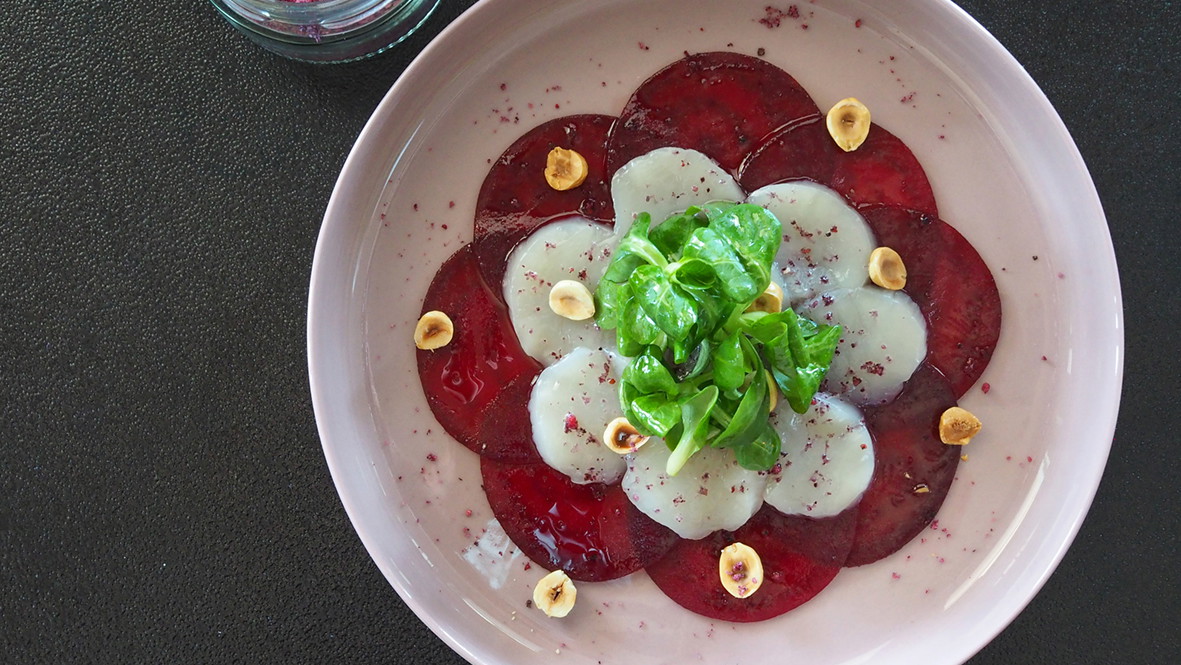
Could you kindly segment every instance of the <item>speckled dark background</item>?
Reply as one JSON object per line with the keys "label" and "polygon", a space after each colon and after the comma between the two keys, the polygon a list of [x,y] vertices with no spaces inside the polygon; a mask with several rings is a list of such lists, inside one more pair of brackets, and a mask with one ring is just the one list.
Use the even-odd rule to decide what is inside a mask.
{"label": "speckled dark background", "polygon": [[[361,546],[334,491],[317,438],[307,382],[304,323],[308,279],[317,230],[338,171],[367,116],[412,57],[471,2],[446,0],[424,30],[386,56],[359,64],[325,68],[294,63],[262,52],[228,27],[205,2],[79,0],[57,10],[38,0],[15,0],[0,15],[0,409],[0,662],[332,662],[461,663],[401,602]],[[1181,10],[1174,1],[1030,2],[979,0],[959,3],[1015,54],[1056,105],[1090,167],[1107,213],[1121,269],[1128,329],[1123,405],[1111,460],[1092,511],[1062,565],[1024,613],[970,663],[974,665],[1052,663],[1171,663],[1181,659],[1179,521],[1178,261],[1181,256]]]}

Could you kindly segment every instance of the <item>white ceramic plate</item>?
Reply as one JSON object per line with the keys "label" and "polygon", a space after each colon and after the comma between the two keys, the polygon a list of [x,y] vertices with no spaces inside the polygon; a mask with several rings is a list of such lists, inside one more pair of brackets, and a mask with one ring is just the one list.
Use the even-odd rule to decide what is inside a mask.
{"label": "white ceramic plate", "polygon": [[[1016,61],[971,18],[945,0],[823,0],[800,4],[801,19],[785,17],[776,29],[761,24],[767,0],[484,0],[444,31],[407,70],[374,113],[348,159],[328,208],[315,255],[309,307],[309,359],[313,399],[323,445],[339,493],[367,549],[403,600],[450,645],[473,663],[744,663],[771,652],[812,664],[962,662],[984,645],[1023,608],[1058,563],[1086,513],[1106,461],[1116,416],[1122,368],[1122,311],[1113,251],[1098,198],[1078,152],[1051,105]],[[1003,333],[990,368],[962,402],[986,422],[933,528],[896,555],[871,566],[846,570],[812,602],[778,619],[747,626],[711,621],[682,610],[659,593],[645,575],[580,588],[579,607],[566,621],[551,620],[524,605],[542,571],[519,557],[471,550],[490,520],[475,455],[450,439],[432,418],[417,378],[411,334],[427,286],[440,262],[470,239],[476,195],[490,161],[527,129],[552,117],[581,112],[617,114],[637,84],[687,51],[730,50],[753,54],[759,49],[799,80],[822,108],[853,94],[869,104],[877,121],[909,144],[930,176],[942,214],[976,246],[996,276],[1004,307]],[[481,541],[493,551],[506,547],[484,535]]]}

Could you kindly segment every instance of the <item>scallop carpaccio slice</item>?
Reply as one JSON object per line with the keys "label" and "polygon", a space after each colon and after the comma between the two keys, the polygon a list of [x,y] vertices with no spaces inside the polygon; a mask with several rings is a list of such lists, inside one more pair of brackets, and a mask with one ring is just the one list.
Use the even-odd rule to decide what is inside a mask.
{"label": "scallop carpaccio slice", "polygon": [[742,165],[739,180],[744,189],[752,191],[766,185],[796,179],[809,179],[828,186],[844,195],[856,207],[874,204],[896,205],[937,215],[937,208],[931,185],[922,166],[903,142],[879,125],[873,125],[866,140],[857,150],[847,153],[839,149],[828,133],[823,116],[804,120],[780,129],[757,147]]}
{"label": "scallop carpaccio slice", "polygon": [[419,376],[429,405],[437,420],[453,438],[479,454],[500,460],[523,463],[540,461],[533,442],[527,407],[532,383],[542,367],[521,349],[498,290],[494,292],[481,277],[472,245],[467,245],[450,257],[437,272],[424,300],[423,311],[439,310],[449,315],[454,325],[454,335],[450,344],[432,351],[417,350]]}
{"label": "scallop carpaccio slice", "polygon": [[923,363],[907,382],[898,397],[891,404],[865,408],[866,423],[874,439],[875,469],[869,485],[858,505],[856,534],[846,565],[857,566],[875,562],[899,550],[931,523],[947,495],[955,475],[963,448],[942,443],[938,434],[938,422],[943,411],[956,405],[956,398],[946,378],[927,363]]}
{"label": "scallop carpaccio slice", "polygon": [[[787,612],[809,600],[829,584],[839,571],[852,545],[856,513],[855,509],[824,520],[782,515],[769,506],[765,506],[737,531],[718,531],[700,540],[680,540],[664,558],[648,567],[647,572],[656,585],[672,600],[686,609],[710,618],[734,622],[754,622],[769,619]],[[764,568],[764,582],[755,593],[744,599],[733,598],[721,585],[719,573],[719,555],[722,549],[735,542],[743,542],[758,553]]]}
{"label": "scallop carpaccio slice", "polygon": [[891,247],[899,253],[907,269],[906,291],[924,314],[928,330],[928,354],[926,360],[946,376],[957,398],[963,395],[977,381],[988,365],[999,338],[1001,323],[1001,305],[999,293],[992,274],[974,247],[950,225],[927,213],[888,206],[871,206],[860,211],[871,227],[879,244]]}
{"label": "scallop carpaccio slice", "polygon": [[788,73],[760,59],[736,53],[710,52],[688,56],[669,65],[640,85],[622,111],[608,141],[607,173],[611,174],[632,159],[657,148],[671,146],[700,150],[734,174],[746,155],[768,135],[782,126],[820,113],[810,96]]}
{"label": "scallop carpaccio slice", "polygon": [[[609,192],[606,168],[606,139],[615,117],[602,115],[572,115],[551,120],[532,129],[518,139],[494,162],[484,180],[478,197],[475,218],[474,236],[481,272],[488,284],[500,285],[508,255],[517,244],[546,221],[557,217],[578,214],[596,221],[612,222],[614,215]],[[554,190],[548,183],[544,175],[548,154],[555,147],[570,149],[582,154],[588,162],[588,178],[578,187],[564,191]]]}
{"label": "scallop carpaccio slice", "polygon": [[648,518],[632,506],[619,484],[575,484],[566,476],[543,463],[521,465],[501,463],[485,457],[480,461],[484,489],[495,516],[513,542],[530,559],[548,569],[562,569],[574,580],[600,581],[618,578],[641,569],[662,557],[679,539],[674,532]]}

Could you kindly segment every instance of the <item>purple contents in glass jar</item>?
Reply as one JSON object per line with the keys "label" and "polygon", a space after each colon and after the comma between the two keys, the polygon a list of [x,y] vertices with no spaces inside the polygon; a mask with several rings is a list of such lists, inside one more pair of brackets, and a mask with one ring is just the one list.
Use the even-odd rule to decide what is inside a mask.
{"label": "purple contents in glass jar", "polygon": [[411,34],[428,18],[440,0],[210,0],[214,7],[237,29],[268,50],[293,59],[321,63],[338,63],[361,59],[384,51]]}

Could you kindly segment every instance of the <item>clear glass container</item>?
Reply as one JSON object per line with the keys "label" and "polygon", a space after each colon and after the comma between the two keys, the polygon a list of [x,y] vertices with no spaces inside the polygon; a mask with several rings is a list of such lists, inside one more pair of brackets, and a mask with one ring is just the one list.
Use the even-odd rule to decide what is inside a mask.
{"label": "clear glass container", "polygon": [[360,59],[382,52],[413,33],[430,16],[440,0],[210,0],[214,7],[237,29],[268,50],[287,57],[308,62],[337,63]]}

